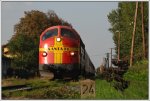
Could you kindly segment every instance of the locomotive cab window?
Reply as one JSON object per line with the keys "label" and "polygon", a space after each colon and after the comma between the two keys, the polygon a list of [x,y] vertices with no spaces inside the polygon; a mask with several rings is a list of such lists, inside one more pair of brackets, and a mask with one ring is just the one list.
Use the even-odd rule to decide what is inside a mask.
{"label": "locomotive cab window", "polygon": [[77,38],[75,34],[75,33],[70,30],[66,29],[61,29],[61,36],[70,38],[77,39]]}
{"label": "locomotive cab window", "polygon": [[42,36],[42,40],[46,40],[46,39],[51,37],[59,35],[58,34],[58,29],[51,29],[53,30],[49,30]]}

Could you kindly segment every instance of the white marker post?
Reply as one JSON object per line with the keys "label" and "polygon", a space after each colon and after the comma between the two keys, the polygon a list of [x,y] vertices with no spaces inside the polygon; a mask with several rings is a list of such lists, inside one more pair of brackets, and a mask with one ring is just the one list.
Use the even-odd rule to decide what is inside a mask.
{"label": "white marker post", "polygon": [[88,99],[86,98],[92,99],[90,98],[95,98],[95,81],[93,80],[88,79],[86,80],[80,81],[80,86],[81,98],[85,98]]}

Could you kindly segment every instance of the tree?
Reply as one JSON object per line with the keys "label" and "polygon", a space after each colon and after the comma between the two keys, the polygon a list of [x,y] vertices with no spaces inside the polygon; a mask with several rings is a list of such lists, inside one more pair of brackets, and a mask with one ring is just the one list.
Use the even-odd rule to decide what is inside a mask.
{"label": "tree", "polygon": [[49,10],[47,14],[47,15],[49,22],[49,26],[60,25],[64,25],[73,27],[72,26],[72,25],[66,21],[62,20],[64,19],[58,17],[56,13],[52,10]]}
{"label": "tree", "polygon": [[[118,48],[118,43],[117,45],[118,39],[118,33],[115,32],[118,31],[120,32],[120,57],[121,59],[125,59],[129,60],[130,58],[131,41],[132,39],[133,25],[136,3],[134,2],[119,2],[118,4],[118,8],[116,10],[112,10],[108,15],[108,21],[109,21],[111,25],[111,29],[110,27],[109,30],[113,35],[114,45],[115,43],[116,49],[115,48],[117,54],[118,53],[117,46]],[[142,32],[141,25],[142,27],[141,18],[141,8],[139,5],[138,9],[137,22],[136,26],[134,48],[134,53],[133,58],[134,62],[139,60],[143,59],[142,46]],[[148,56],[148,2],[144,2],[144,25],[145,43],[145,52],[147,58]]]}
{"label": "tree", "polygon": [[40,35],[43,30],[48,27],[48,18],[45,13],[35,10],[31,10],[33,11],[26,11],[24,12],[25,16],[25,17],[20,18],[20,22],[19,23],[15,25],[15,30],[14,28],[15,34],[21,34],[19,33],[30,35],[36,34]]}
{"label": "tree", "polygon": [[[35,67],[39,66],[36,64],[38,63],[38,59],[34,57],[34,56],[38,55],[36,50],[34,48],[36,44],[35,41],[34,43],[32,37],[27,36],[29,35],[23,34],[19,33],[21,34],[19,34],[14,38],[11,39],[8,44],[8,47],[11,53],[15,54],[15,56],[12,61],[12,67],[17,70],[21,70],[30,71],[29,74],[32,71],[37,72],[37,68]],[[28,76],[27,74],[23,77],[27,77]],[[20,75],[23,76],[23,75],[24,74]]]}
{"label": "tree", "polygon": [[[40,34],[47,28],[56,25],[63,25],[64,23],[65,22],[66,24],[66,25],[70,26],[72,25],[67,22],[58,17],[56,13],[54,12],[48,12],[48,14],[46,14],[42,12],[36,10],[32,10],[30,11],[25,11],[25,16],[20,19],[19,23],[16,24],[14,29],[15,33],[13,37],[11,39],[8,44],[8,47],[10,51],[10,53],[12,53],[16,55],[13,60],[12,63],[12,67],[17,68],[21,68],[29,72],[33,71],[34,73],[38,74],[38,60],[39,44],[39,40]],[[52,16],[53,15],[55,16]]]}

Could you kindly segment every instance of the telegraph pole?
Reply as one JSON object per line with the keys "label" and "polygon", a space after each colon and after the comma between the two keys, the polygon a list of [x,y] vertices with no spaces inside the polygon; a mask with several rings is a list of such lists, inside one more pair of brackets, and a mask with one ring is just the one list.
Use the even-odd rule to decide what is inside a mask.
{"label": "telegraph pole", "polygon": [[143,6],[144,8],[143,3],[142,1],[141,3],[141,9],[142,21],[142,37],[143,41],[142,39],[143,47],[143,58],[145,59],[146,58],[145,55],[146,57],[145,52],[145,42],[144,29],[144,16],[143,12],[144,14],[143,10],[144,12]]}
{"label": "telegraph pole", "polygon": [[111,68],[112,66],[112,47],[111,49]]}
{"label": "telegraph pole", "polygon": [[117,46],[118,50],[117,59],[119,62],[120,58],[120,31],[117,30],[116,32],[118,33],[118,48]]}
{"label": "telegraph pole", "polygon": [[109,53],[106,53],[107,61],[108,69],[109,67]]}
{"label": "telegraph pole", "polygon": [[120,59],[120,31],[118,31],[118,62]]}
{"label": "telegraph pole", "polygon": [[138,6],[138,2],[136,2],[136,7],[134,21],[134,25],[132,37],[132,42],[131,49],[130,62],[130,68],[132,66],[133,62],[133,54],[134,42],[135,33],[136,25],[137,14]]}
{"label": "telegraph pole", "polygon": [[113,49],[115,48],[110,48],[111,50],[111,54],[110,52],[111,56],[111,68],[112,66],[112,49]]}

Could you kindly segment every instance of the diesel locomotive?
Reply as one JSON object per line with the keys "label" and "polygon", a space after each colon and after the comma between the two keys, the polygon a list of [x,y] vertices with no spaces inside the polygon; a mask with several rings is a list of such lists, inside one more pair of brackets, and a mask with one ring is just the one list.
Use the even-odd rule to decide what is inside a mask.
{"label": "diesel locomotive", "polygon": [[62,26],[59,25],[57,26],[50,27],[45,30],[45,32],[44,30],[40,36],[39,53],[39,71],[41,76],[45,77],[49,77],[51,72],[52,74],[53,72],[54,78],[61,78],[65,77],[76,78],[81,75],[85,77],[91,77],[95,75],[95,68],[88,55],[85,49],[85,46],[81,39],[81,38],[77,32],[71,27],[67,26]]}

